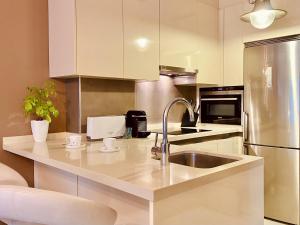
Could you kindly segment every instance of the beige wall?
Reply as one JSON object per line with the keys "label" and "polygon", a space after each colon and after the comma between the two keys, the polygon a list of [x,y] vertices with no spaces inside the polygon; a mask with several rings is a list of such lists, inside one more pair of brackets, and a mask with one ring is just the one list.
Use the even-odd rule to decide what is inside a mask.
{"label": "beige wall", "polygon": [[[1,102],[0,113],[0,144],[2,147],[2,136],[9,136],[30,134],[30,127],[29,120],[24,118],[22,110],[22,101],[26,92],[26,87],[30,85],[41,85],[48,77],[48,23],[47,0],[0,0],[0,27],[1,31],[0,42],[0,98]],[[18,171],[28,180],[31,185],[33,184],[33,162],[17,156],[5,152],[0,148],[0,161],[5,163]],[[65,88],[63,82],[57,82],[59,94],[58,99],[59,101],[58,106],[61,112],[60,118],[56,120],[51,125],[50,131],[65,131]]]}
{"label": "beige wall", "polygon": [[234,85],[243,83],[243,62],[244,42],[252,41],[271,38],[295,34],[300,34],[300,0],[273,0],[271,1],[274,8],[278,8],[286,10],[289,13],[283,18],[274,22],[274,24],[266,29],[256,29],[249,24],[240,20],[240,16],[249,11],[254,7],[244,0],[220,0],[219,10],[220,24],[220,37],[222,48],[222,66],[224,85]]}
{"label": "beige wall", "polygon": [[[286,10],[289,13],[285,17],[277,21],[270,27],[266,29],[261,30],[253,28],[250,24],[244,23],[242,27],[235,29],[240,29],[241,36],[243,41],[245,42],[276,37],[294,34],[300,34],[300,16],[299,12],[300,8],[300,0],[272,0],[271,2],[274,8],[278,8]],[[239,0],[220,0],[220,9],[231,7],[236,7],[238,15],[248,12],[254,7],[247,2],[249,1]],[[239,21],[241,17],[237,17],[236,20]]]}

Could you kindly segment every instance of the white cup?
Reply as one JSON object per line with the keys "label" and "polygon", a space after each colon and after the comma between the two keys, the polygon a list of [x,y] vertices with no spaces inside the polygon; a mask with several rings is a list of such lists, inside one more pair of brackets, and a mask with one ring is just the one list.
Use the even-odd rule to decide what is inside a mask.
{"label": "white cup", "polygon": [[104,138],[103,140],[104,146],[106,150],[113,150],[116,146],[116,138]]}
{"label": "white cup", "polygon": [[82,139],[81,135],[75,134],[74,135],[70,135],[66,138],[66,142],[68,146],[77,147],[81,146],[81,137]]}

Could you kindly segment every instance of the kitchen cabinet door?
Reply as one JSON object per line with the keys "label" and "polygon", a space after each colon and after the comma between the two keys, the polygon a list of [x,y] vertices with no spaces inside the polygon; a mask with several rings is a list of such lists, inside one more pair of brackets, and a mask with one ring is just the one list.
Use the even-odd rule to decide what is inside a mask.
{"label": "kitchen cabinet door", "polygon": [[63,77],[75,75],[77,73],[76,68],[76,19],[76,4],[75,0],[49,0],[48,3],[49,42],[49,73],[50,77]]}
{"label": "kitchen cabinet door", "polygon": [[160,0],[160,64],[163,65],[179,67],[186,68],[193,68],[198,67],[198,63],[197,50],[199,49],[198,30],[198,13],[196,7],[196,0]]}
{"label": "kitchen cabinet door", "polygon": [[192,151],[197,151],[213,153],[218,153],[218,142],[217,140],[213,140],[211,141],[199,142],[199,143],[184,145],[184,149]]}
{"label": "kitchen cabinet door", "polygon": [[210,5],[205,4],[197,1],[197,10],[200,16],[199,21],[197,25],[199,29],[198,33],[199,39],[199,48],[197,52],[198,60],[198,64],[197,68],[199,71],[197,77],[197,83],[202,84],[211,84],[220,85],[222,81],[221,72],[221,56],[219,36],[219,14],[218,9]]}
{"label": "kitchen cabinet door", "polygon": [[235,138],[235,144],[236,142],[235,146],[237,147],[236,152],[239,154],[244,154],[243,138],[242,136],[238,136],[236,137]]}
{"label": "kitchen cabinet door", "polygon": [[124,78],[134,79],[159,80],[159,0],[124,0],[123,3],[124,36]]}
{"label": "kitchen cabinet door", "polygon": [[233,138],[228,138],[219,140],[218,148],[218,152],[222,154],[235,154],[239,153],[237,151],[237,144],[235,140],[235,137],[231,137]]}
{"label": "kitchen cabinet door", "polygon": [[184,145],[184,148],[190,150],[197,151],[201,151],[213,153],[228,154],[243,154],[242,137],[238,136],[234,136],[234,137],[227,138],[201,142],[193,144]]}
{"label": "kitchen cabinet door", "polygon": [[223,42],[223,56],[224,68],[223,72],[224,86],[230,86],[243,85],[243,51],[244,47],[243,42],[243,26],[245,26],[244,22],[239,19],[243,12],[243,7],[240,3],[239,5],[230,6],[224,9],[223,10],[223,35],[224,33]]}
{"label": "kitchen cabinet door", "polygon": [[77,73],[83,75],[101,77],[123,78],[123,9],[122,0],[76,0],[77,38]]}
{"label": "kitchen cabinet door", "polygon": [[218,27],[218,11],[217,7],[203,2],[199,0],[160,0],[160,64],[162,65],[180,67],[190,69],[198,69],[197,83],[214,84],[220,84],[220,63]]}
{"label": "kitchen cabinet door", "polygon": [[77,176],[73,174],[63,171],[54,167],[49,166],[38,162],[34,162],[34,182],[35,188],[47,190],[69,194],[75,196],[77,196]]}
{"label": "kitchen cabinet door", "polygon": [[77,76],[103,78],[159,80],[159,0],[53,0],[49,0],[49,45],[50,77],[72,77]]}
{"label": "kitchen cabinet door", "polygon": [[66,77],[83,76],[105,78],[123,78],[123,9],[122,0],[50,0],[48,1],[49,21],[49,57],[50,77]]}
{"label": "kitchen cabinet door", "polygon": [[228,138],[222,139],[221,138],[218,142],[218,152],[222,154],[243,154],[243,148],[242,141],[242,137],[238,136]]}
{"label": "kitchen cabinet door", "polygon": [[[148,225],[150,216],[149,206],[149,202],[146,200],[110,187],[78,176],[78,197],[80,197],[104,204],[112,208],[117,212],[118,216],[115,225],[127,225],[131,224],[138,225]],[[101,163],[100,165],[95,165],[101,167]]]}

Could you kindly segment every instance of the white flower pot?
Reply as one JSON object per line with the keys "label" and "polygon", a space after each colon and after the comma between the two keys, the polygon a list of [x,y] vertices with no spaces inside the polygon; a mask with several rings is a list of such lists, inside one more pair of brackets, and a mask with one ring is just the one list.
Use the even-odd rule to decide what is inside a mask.
{"label": "white flower pot", "polygon": [[46,142],[47,136],[48,135],[49,123],[47,120],[40,121],[32,120],[31,123],[32,132],[33,136],[35,142]]}

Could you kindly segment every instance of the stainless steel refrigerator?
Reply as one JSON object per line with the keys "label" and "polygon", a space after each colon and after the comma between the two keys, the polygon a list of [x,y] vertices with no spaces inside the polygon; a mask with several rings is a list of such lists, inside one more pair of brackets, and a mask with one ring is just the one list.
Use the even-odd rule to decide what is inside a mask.
{"label": "stainless steel refrigerator", "polygon": [[300,113],[299,109],[300,101],[300,35],[291,36],[248,43],[245,44],[244,57],[244,83],[245,87],[244,100],[244,143],[245,149],[248,154],[264,157],[264,180],[265,202],[265,217],[291,224],[299,224],[299,151],[300,146],[299,135]]}

